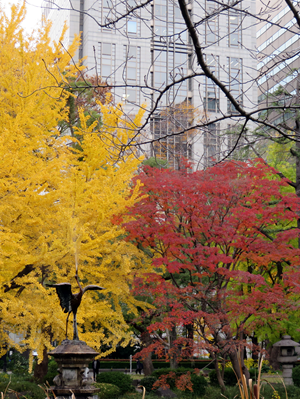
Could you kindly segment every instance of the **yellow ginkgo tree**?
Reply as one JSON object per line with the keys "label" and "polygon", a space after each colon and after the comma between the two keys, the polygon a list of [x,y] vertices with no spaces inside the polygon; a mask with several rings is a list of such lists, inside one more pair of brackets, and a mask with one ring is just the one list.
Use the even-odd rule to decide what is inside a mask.
{"label": "yellow ginkgo tree", "polygon": [[[117,216],[126,220],[126,210],[137,201],[139,185],[132,192],[131,179],[141,161],[134,152],[121,154],[113,145],[114,141],[125,144],[134,137],[137,126],[141,124],[142,112],[130,120],[123,115],[121,106],[113,106],[109,98],[106,104],[99,104],[101,111],[101,123],[90,124],[82,109],[80,127],[76,128],[76,137],[60,136],[59,122],[67,117],[66,103],[69,93],[65,88],[67,78],[78,74],[78,66],[71,66],[70,58],[75,52],[79,42],[77,38],[67,53],[57,44],[49,43],[49,25],[37,32],[34,37],[26,37],[19,26],[25,12],[24,7],[12,7],[12,15],[10,19],[0,12],[0,206],[0,356],[5,352],[7,345],[13,345],[20,349],[35,349],[41,360],[51,348],[51,341],[65,339],[66,316],[61,309],[55,291],[46,287],[47,283],[71,282],[75,293],[78,289],[75,277],[75,263],[77,263],[79,278],[83,285],[96,284],[103,286],[106,290],[86,293],[77,315],[80,338],[96,348],[105,347],[108,352],[119,342],[128,343],[131,337],[124,319],[124,314],[136,313],[136,306],[144,306],[131,295],[130,288],[133,278],[145,270],[145,262],[140,252],[125,239],[125,231],[114,221]],[[8,337],[11,332],[21,335],[22,348]]]}

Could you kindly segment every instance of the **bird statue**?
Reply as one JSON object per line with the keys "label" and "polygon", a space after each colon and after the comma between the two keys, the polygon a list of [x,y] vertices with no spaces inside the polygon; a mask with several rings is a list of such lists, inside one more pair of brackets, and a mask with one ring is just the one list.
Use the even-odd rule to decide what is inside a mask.
{"label": "bird statue", "polygon": [[55,288],[60,301],[60,305],[64,312],[68,314],[66,322],[66,340],[68,335],[68,319],[71,312],[73,313],[73,340],[79,340],[76,316],[78,307],[79,307],[84,293],[89,290],[102,290],[105,288],[95,285],[89,285],[84,288],[83,289],[79,281],[78,275],[76,273],[75,277],[79,288],[79,292],[75,294],[72,294],[71,283],[47,284],[45,285],[51,288]]}

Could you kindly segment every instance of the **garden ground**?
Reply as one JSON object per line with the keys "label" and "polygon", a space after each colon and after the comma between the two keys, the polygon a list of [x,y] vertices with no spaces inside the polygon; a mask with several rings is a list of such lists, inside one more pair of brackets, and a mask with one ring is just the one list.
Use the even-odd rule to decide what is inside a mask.
{"label": "garden ground", "polygon": [[[4,399],[45,399],[45,392],[38,384],[34,383],[31,376],[24,376],[13,374],[9,375],[4,373],[0,373],[0,392],[4,393]],[[190,393],[184,393],[175,389],[174,392],[177,396],[178,399],[218,399],[225,398],[229,399],[240,398],[239,392],[237,386],[227,388],[226,392],[223,397],[219,388],[214,386],[208,385],[205,394],[201,396],[197,396]],[[274,393],[274,389],[278,392],[280,399],[286,399],[285,387],[280,383],[278,383],[279,377],[275,377],[269,375],[265,375],[267,381],[272,381],[272,386],[265,382],[262,387],[262,396],[265,399],[272,399],[275,397]],[[142,399],[142,392],[135,392],[133,388],[133,392],[128,392],[113,399]],[[292,386],[291,387],[287,387],[288,399],[300,399],[300,388]],[[154,393],[146,393],[146,399],[156,399],[159,397]],[[110,399],[101,395],[100,394],[99,399]],[[133,375],[133,379],[139,379],[139,376]]]}

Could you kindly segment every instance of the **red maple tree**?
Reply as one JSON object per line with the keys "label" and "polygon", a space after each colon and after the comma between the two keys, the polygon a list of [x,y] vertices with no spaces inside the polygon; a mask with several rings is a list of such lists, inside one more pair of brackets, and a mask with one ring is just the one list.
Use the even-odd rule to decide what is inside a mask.
{"label": "red maple tree", "polygon": [[[218,365],[220,358],[230,358],[235,372],[240,375],[238,356],[247,344],[245,338],[266,322],[275,323],[287,316],[287,310],[292,311],[294,304],[292,300],[296,288],[291,283],[291,279],[299,282],[299,251],[296,247],[298,232],[296,225],[297,199],[295,195],[284,193],[285,181],[277,177],[275,172],[258,160],[252,163],[226,162],[203,171],[188,173],[188,169],[177,171],[146,167],[137,178],[143,183],[142,195],[146,195],[131,211],[136,218],[126,225],[129,239],[134,241],[150,258],[155,271],[135,280],[135,294],[151,297],[155,306],[155,317],[147,330],[156,340],[143,351],[155,351],[163,356],[167,350],[171,365],[175,366],[180,356],[192,355],[196,347],[207,351],[214,362],[219,382],[223,384]],[[194,330],[193,340],[183,335],[187,325]]]}

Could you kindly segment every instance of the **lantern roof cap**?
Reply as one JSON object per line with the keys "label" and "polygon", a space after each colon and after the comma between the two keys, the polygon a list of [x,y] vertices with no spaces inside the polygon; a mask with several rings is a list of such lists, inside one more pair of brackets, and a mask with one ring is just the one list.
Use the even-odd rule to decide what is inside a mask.
{"label": "lantern roof cap", "polygon": [[291,339],[291,336],[287,335],[284,335],[282,338],[282,340],[277,342],[274,344],[272,345],[275,347],[296,347],[300,346],[300,344],[296,342]]}

